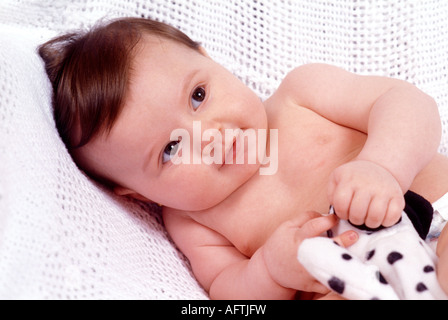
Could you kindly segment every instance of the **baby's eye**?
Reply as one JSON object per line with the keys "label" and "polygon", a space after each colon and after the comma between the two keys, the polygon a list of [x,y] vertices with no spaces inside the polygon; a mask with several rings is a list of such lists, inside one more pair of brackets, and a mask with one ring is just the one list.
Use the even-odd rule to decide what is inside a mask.
{"label": "baby's eye", "polygon": [[196,110],[202,103],[205,99],[206,95],[206,92],[204,88],[203,87],[199,87],[194,90],[194,91],[191,98],[191,101],[193,109]]}
{"label": "baby's eye", "polygon": [[162,163],[165,163],[171,160],[176,154],[178,150],[179,146],[179,141],[172,141],[166,146],[163,152],[162,159]]}

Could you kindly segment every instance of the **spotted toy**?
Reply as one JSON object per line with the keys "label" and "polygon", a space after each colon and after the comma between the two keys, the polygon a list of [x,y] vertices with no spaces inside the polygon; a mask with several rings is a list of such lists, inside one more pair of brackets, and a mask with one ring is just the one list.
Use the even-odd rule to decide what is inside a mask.
{"label": "spotted toy", "polygon": [[[304,240],[298,250],[298,260],[307,270],[313,276],[330,289],[347,299],[368,300],[385,299],[389,300],[404,299],[416,300],[425,299],[447,299],[448,297],[441,288],[437,280],[436,270],[437,258],[434,252],[424,241],[429,230],[433,212],[432,206],[423,198],[409,191],[405,196],[406,204],[401,220],[394,226],[387,228],[370,229],[364,226],[355,226],[346,221],[341,221],[336,228],[328,232],[328,237],[318,237]],[[349,230],[355,230],[359,235],[359,240],[353,245],[348,248],[343,248],[330,238]]]}

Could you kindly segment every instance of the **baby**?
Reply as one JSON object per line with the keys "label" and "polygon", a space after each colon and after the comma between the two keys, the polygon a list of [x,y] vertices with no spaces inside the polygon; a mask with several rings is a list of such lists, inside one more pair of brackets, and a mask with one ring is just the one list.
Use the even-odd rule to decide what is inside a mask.
{"label": "baby", "polygon": [[[448,197],[448,172],[448,159],[436,153],[442,131],[437,107],[433,99],[404,81],[380,77],[355,75],[335,67],[321,64],[304,65],[290,72],[273,95],[263,102],[237,78],[209,57],[203,48],[180,31],[165,24],[145,19],[124,18],[94,28],[90,32],[67,34],[48,42],[39,49],[54,89],[54,111],[57,128],[72,157],[82,170],[111,187],[116,194],[162,204],[164,223],[173,240],[190,261],[195,276],[212,298],[282,299],[319,297],[328,293],[327,289],[311,276],[297,260],[297,250],[303,240],[319,236],[336,225],[338,218],[372,228],[394,225],[400,218],[405,204],[403,195],[410,189],[432,202]],[[439,256],[438,277],[443,289],[448,291],[448,237],[445,229],[438,243],[437,252]],[[357,241],[356,232],[348,231],[334,239],[340,244],[348,247]],[[331,204],[338,215],[323,216]]]}

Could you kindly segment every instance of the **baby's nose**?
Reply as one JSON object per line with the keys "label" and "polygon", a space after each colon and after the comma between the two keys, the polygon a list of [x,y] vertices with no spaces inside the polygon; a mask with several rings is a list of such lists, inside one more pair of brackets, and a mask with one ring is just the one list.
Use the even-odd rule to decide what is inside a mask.
{"label": "baby's nose", "polygon": [[221,148],[223,147],[224,139],[224,127],[220,123],[216,122],[207,122],[205,126],[202,129],[202,138],[201,149],[203,153],[208,152],[212,149]]}
{"label": "baby's nose", "polygon": [[200,121],[194,121],[193,126],[193,141],[192,145],[193,149],[192,151],[196,158],[197,159],[203,158],[204,155],[215,156],[219,158],[219,154],[223,152],[224,146],[224,128],[219,122],[212,120],[202,120]]}
{"label": "baby's nose", "polygon": [[212,118],[207,118],[200,120],[201,126],[203,132],[208,131],[217,131],[221,132],[223,130],[223,126],[221,122],[219,120]]}

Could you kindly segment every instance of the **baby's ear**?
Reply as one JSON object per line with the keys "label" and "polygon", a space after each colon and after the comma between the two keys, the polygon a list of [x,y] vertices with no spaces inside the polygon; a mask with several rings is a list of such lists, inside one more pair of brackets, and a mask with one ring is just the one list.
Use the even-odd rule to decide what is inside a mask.
{"label": "baby's ear", "polygon": [[116,195],[123,196],[128,196],[138,200],[148,202],[152,202],[149,199],[130,189],[122,187],[114,187],[113,190]]}

